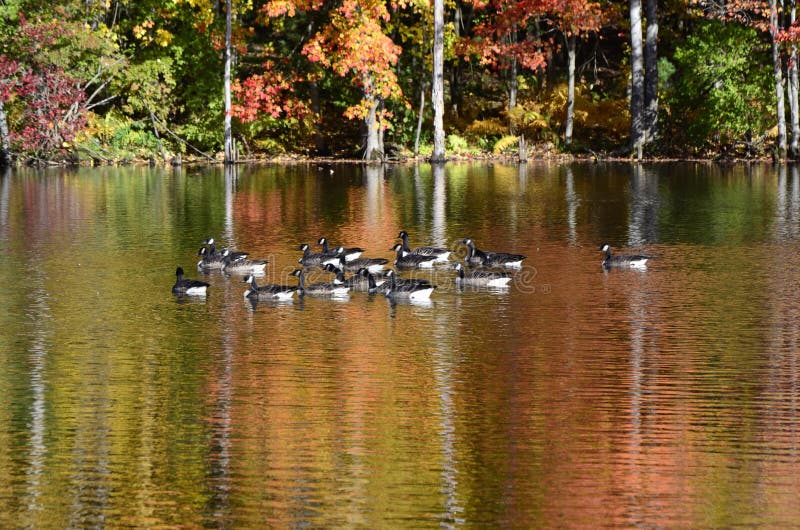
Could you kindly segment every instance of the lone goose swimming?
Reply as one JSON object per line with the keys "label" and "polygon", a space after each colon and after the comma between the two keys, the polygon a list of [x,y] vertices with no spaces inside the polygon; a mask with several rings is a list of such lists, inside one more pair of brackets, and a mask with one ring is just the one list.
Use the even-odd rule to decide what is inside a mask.
{"label": "lone goose swimming", "polygon": [[304,273],[303,269],[296,269],[290,274],[299,278],[298,293],[301,296],[307,295],[318,296],[346,296],[351,288],[345,285],[338,285],[331,282],[320,282],[307,285],[305,283]]}
{"label": "lone goose swimming", "polygon": [[349,248],[342,247],[342,246],[329,250],[329,243],[325,237],[321,237],[318,241],[318,245],[322,246],[322,254],[332,254],[344,257],[346,261],[351,261],[358,258],[363,253],[363,249],[357,247]]}
{"label": "lone goose swimming", "polygon": [[244,298],[252,300],[288,300],[293,297],[298,288],[297,286],[291,286],[272,284],[262,286],[258,286],[255,278],[252,274],[245,277],[241,283],[248,283],[249,287],[244,293]]}
{"label": "lone goose swimming", "polygon": [[403,244],[397,244],[389,250],[396,251],[397,255],[395,262],[394,263],[397,268],[430,268],[434,267],[434,263],[440,259],[434,255],[425,255],[405,254],[403,248]]}
{"label": "lone goose swimming", "polygon": [[622,254],[618,255],[612,255],[610,244],[604,243],[599,250],[605,252],[605,256],[602,262],[602,266],[605,268],[610,268],[614,267],[623,268],[627,267],[634,268],[646,268],[646,263],[650,257],[646,255],[626,255]]}
{"label": "lone goose swimming", "polygon": [[411,249],[408,244],[408,235],[406,231],[401,231],[398,236],[402,241],[403,251],[404,255],[411,255],[432,256],[436,257],[436,261],[447,262],[451,250],[447,248],[428,246]]}
{"label": "lone goose swimming", "polygon": [[455,279],[456,284],[463,286],[486,287],[505,287],[513,279],[507,274],[498,272],[481,270],[466,273],[463,267],[459,262],[453,267],[459,272]]}
{"label": "lone goose swimming", "polygon": [[470,264],[488,267],[520,268],[523,260],[528,256],[518,254],[514,254],[486,251],[479,250],[471,238],[466,238],[461,242],[468,247],[469,251],[466,260]]}
{"label": "lone goose swimming", "polygon": [[205,282],[197,280],[183,278],[184,272],[181,266],[176,268],[176,282],[172,288],[172,293],[178,295],[201,296],[205,296],[209,284]]}
{"label": "lone goose swimming", "polygon": [[429,299],[436,286],[428,284],[424,285],[408,283],[397,283],[396,274],[394,271],[389,271],[388,278],[388,286],[384,295],[388,298],[410,300],[414,301],[419,300],[425,300]]}

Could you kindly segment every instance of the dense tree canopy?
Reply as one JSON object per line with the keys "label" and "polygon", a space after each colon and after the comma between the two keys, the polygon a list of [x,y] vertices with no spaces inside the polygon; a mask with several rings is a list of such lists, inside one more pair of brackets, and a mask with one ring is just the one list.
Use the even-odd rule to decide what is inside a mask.
{"label": "dense tree canopy", "polygon": [[[67,0],[63,2],[4,0],[0,5],[0,146],[21,161],[53,160],[97,163],[170,158],[180,153],[220,157],[223,139],[223,71],[225,43],[226,0]],[[378,158],[410,154],[418,134],[422,156],[431,154],[433,112],[429,106],[434,5],[426,0],[232,0],[232,128],[240,159],[288,154]],[[628,4],[611,0],[450,0],[445,3],[444,54],[445,103],[444,122],[448,155],[516,152],[518,136],[525,135],[532,151],[549,154],[564,152],[630,155]],[[777,9],[770,23],[770,2],[703,0],[665,4],[659,16],[659,134],[648,148],[650,154],[668,156],[760,156],[772,153],[778,139],[778,96],[787,95],[786,119],[797,119],[795,42],[799,33],[792,8]]]}

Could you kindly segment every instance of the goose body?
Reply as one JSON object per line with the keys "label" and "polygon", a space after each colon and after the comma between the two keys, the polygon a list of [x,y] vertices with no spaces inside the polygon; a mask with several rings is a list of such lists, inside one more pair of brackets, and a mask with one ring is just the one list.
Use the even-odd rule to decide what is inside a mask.
{"label": "goose body", "polygon": [[459,285],[464,286],[487,287],[506,287],[512,278],[507,274],[497,272],[481,270],[476,271],[472,271],[468,273],[464,271],[464,267],[459,262],[454,268],[459,272],[454,281]]}
{"label": "goose body", "polygon": [[397,268],[430,268],[434,267],[434,263],[438,261],[438,257],[434,255],[427,255],[405,254],[403,248],[403,244],[398,244],[390,249],[398,253],[394,263]]}
{"label": "goose body", "polygon": [[401,231],[398,236],[402,240],[403,254],[406,255],[434,256],[438,262],[447,262],[451,251],[450,249],[439,247],[428,246],[411,249],[408,244],[408,235],[406,231]]}
{"label": "goose body", "polygon": [[305,285],[304,269],[296,269],[291,274],[298,277],[299,281],[299,284],[297,289],[300,296],[308,295],[315,296],[346,296],[351,288],[345,285],[339,285],[332,282],[321,282]]}
{"label": "goose body", "polygon": [[181,266],[176,268],[176,282],[172,288],[172,293],[178,295],[201,296],[205,296],[208,288],[209,284],[205,282],[197,280],[183,278],[184,272]]}
{"label": "goose body", "polygon": [[244,298],[252,300],[288,300],[293,297],[298,288],[297,286],[291,286],[271,284],[262,286],[258,286],[255,277],[251,274],[242,280],[242,283],[248,283],[249,287],[244,293]]}
{"label": "goose body", "polygon": [[228,250],[225,250],[223,254],[223,264],[222,268],[223,272],[244,274],[248,273],[257,274],[263,274],[265,270],[268,260],[251,260],[244,258],[232,259]]}
{"label": "goose body", "polygon": [[417,301],[429,299],[436,286],[428,284],[424,285],[408,283],[398,283],[395,271],[389,271],[388,278],[388,286],[385,292],[387,298]]}
{"label": "goose body", "polygon": [[612,255],[610,244],[604,243],[599,250],[605,252],[605,256],[602,262],[602,266],[605,268],[623,268],[627,267],[632,268],[646,268],[646,263],[650,257],[646,255],[626,255],[622,254],[618,255]]}
{"label": "goose body", "polygon": [[359,258],[363,251],[363,249],[356,247],[348,248],[342,247],[344,246],[337,247],[332,250],[329,249],[329,243],[325,237],[323,237],[318,240],[318,245],[322,246],[322,254],[332,254],[344,257],[346,261],[351,261]]}
{"label": "goose body", "polygon": [[362,268],[366,268],[371,272],[377,274],[382,272],[386,264],[388,264],[388,260],[384,258],[359,258],[347,261],[340,256],[338,263],[332,263],[337,267],[346,272],[356,272]]}
{"label": "goose body", "polygon": [[471,238],[466,238],[461,242],[468,247],[469,251],[466,260],[469,264],[482,266],[492,268],[521,268],[522,262],[527,256],[519,254],[514,254],[479,250]]}
{"label": "goose body", "polygon": [[332,253],[312,253],[308,244],[303,244],[298,247],[304,252],[302,257],[297,261],[306,267],[323,266],[327,263],[337,264],[339,257]]}
{"label": "goose body", "polygon": [[366,292],[371,292],[369,280],[365,274],[362,274],[362,271],[366,271],[372,276],[372,280],[376,288],[384,284],[385,280],[377,280],[374,275],[365,268],[360,268],[354,275],[349,278],[345,278],[343,270],[331,264],[326,264],[324,269],[335,274],[336,276],[332,283],[349,287],[351,291]]}

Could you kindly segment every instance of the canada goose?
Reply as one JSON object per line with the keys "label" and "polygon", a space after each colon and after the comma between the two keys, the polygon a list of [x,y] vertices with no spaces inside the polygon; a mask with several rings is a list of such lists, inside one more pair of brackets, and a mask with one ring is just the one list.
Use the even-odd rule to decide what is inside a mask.
{"label": "canada goose", "polygon": [[371,272],[375,274],[381,273],[388,262],[388,260],[384,258],[358,258],[353,260],[347,261],[339,255],[337,263],[332,264],[346,272],[356,272],[361,268],[366,268]]}
{"label": "canada goose", "polygon": [[255,277],[252,274],[245,277],[241,283],[248,283],[249,287],[244,293],[244,298],[252,300],[287,300],[291,299],[298,288],[297,286],[291,286],[271,284],[262,286],[257,285]]}
{"label": "canada goose", "polygon": [[290,274],[299,278],[298,293],[301,296],[307,295],[318,296],[344,296],[348,294],[350,288],[345,285],[338,285],[331,282],[321,282],[305,285],[304,269],[296,269]]}
{"label": "canada goose", "polygon": [[526,255],[503,253],[498,252],[482,251],[477,248],[473,240],[469,238],[466,238],[461,242],[468,247],[469,252],[465,260],[469,263],[475,265],[480,265],[486,267],[497,267],[520,268],[523,260],[527,257]]}
{"label": "canada goose", "polygon": [[218,270],[222,268],[224,264],[224,259],[221,253],[216,253],[214,256],[207,247],[201,247],[198,251],[198,255],[202,257],[197,263],[197,268],[201,270]]}
{"label": "canada goose", "polygon": [[[349,278],[345,278],[343,270],[331,264],[326,264],[323,268],[327,271],[335,274],[336,276],[332,283],[349,287],[351,291],[368,291],[369,287],[369,282],[367,277],[361,274],[363,270],[369,272],[368,269],[362,267],[353,275]],[[376,286],[376,287],[380,286],[386,281],[382,279],[376,280],[374,274],[370,273]]]}
{"label": "canada goose", "polygon": [[244,273],[263,274],[265,270],[268,260],[252,260],[241,258],[234,260],[231,257],[230,251],[226,249],[223,253],[223,264],[222,271],[228,273]]}
{"label": "canada goose", "polygon": [[394,263],[397,268],[432,268],[438,259],[437,256],[429,255],[404,254],[403,248],[403,244],[397,244],[390,249],[398,254]]}
{"label": "canada goose", "polygon": [[646,255],[612,255],[610,244],[604,243],[599,250],[605,252],[605,256],[602,262],[603,268],[619,267],[646,268],[646,263],[650,257]]}
{"label": "canada goose", "polygon": [[385,292],[386,297],[395,299],[416,300],[425,300],[429,299],[436,286],[428,284],[424,285],[408,283],[398,283],[395,272],[390,270],[387,276],[389,284]]}
{"label": "canada goose", "polygon": [[463,266],[458,262],[454,267],[459,272],[454,281],[459,285],[464,286],[489,287],[504,287],[512,280],[511,276],[503,273],[483,270],[473,271],[466,273]]}
{"label": "canada goose", "polygon": [[176,282],[172,288],[172,293],[178,295],[205,296],[209,284],[205,282],[197,280],[183,278],[184,272],[181,266],[176,268]]}
{"label": "canada goose", "polygon": [[248,252],[238,251],[232,251],[228,249],[224,249],[217,251],[214,238],[208,237],[202,244],[209,246],[209,256],[213,258],[217,257],[222,258],[223,252],[226,250],[228,250],[232,260],[236,261],[235,260],[247,258],[249,254]]}
{"label": "canada goose", "polygon": [[329,243],[325,237],[321,237],[318,241],[318,245],[322,246],[322,254],[331,254],[344,257],[346,261],[351,261],[358,258],[363,253],[363,249],[356,247],[351,248],[337,247],[332,250],[329,250]]}
{"label": "canada goose", "polygon": [[327,254],[321,253],[312,253],[309,245],[304,243],[299,246],[298,249],[304,252],[303,256],[297,261],[306,267],[322,266],[326,263],[338,263],[339,257],[331,253]]}
{"label": "canada goose", "polygon": [[449,254],[452,253],[450,249],[439,247],[428,246],[411,249],[408,244],[408,235],[406,231],[401,231],[398,236],[402,241],[404,255],[408,255],[435,256],[437,261],[445,262],[448,261]]}

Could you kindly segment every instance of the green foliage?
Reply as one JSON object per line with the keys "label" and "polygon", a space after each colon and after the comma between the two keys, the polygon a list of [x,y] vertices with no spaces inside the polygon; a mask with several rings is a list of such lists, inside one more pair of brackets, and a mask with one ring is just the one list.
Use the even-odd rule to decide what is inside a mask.
{"label": "green foliage", "polygon": [[675,52],[674,61],[676,69],[671,88],[664,96],[667,136],[677,148],[686,146],[698,153],[733,147],[748,137],[762,135],[776,120],[773,106],[774,94],[771,89],[770,68],[763,63],[768,59],[765,46],[754,30],[733,24],[723,24],[714,20],[697,23],[696,29]]}
{"label": "green foliage", "polygon": [[132,120],[118,111],[111,111],[102,116],[92,113],[88,114],[88,125],[85,131],[75,141],[76,148],[91,159],[106,162],[132,161],[138,159],[146,159],[156,155],[159,151],[158,140],[149,126],[149,122],[141,122]]}
{"label": "green foliage", "polygon": [[464,154],[469,152],[469,145],[466,139],[462,137],[455,134],[449,134],[446,138],[446,146],[448,151],[453,154]]}

